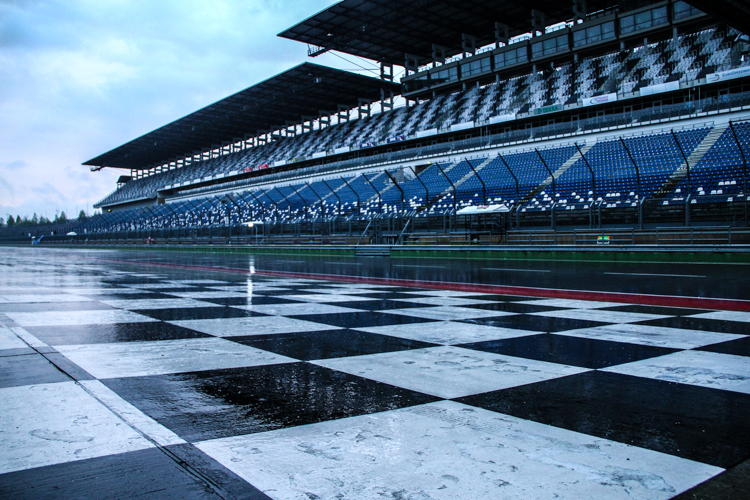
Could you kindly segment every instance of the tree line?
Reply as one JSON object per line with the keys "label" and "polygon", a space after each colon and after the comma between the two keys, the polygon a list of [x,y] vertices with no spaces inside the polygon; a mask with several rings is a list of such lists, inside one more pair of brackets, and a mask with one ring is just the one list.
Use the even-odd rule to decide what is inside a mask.
{"label": "tree line", "polygon": [[10,214],[7,215],[7,220],[0,217],[0,227],[30,226],[52,224],[61,224],[75,221],[80,222],[85,221],[88,217],[84,210],[81,210],[77,218],[78,219],[69,219],[63,210],[58,214],[52,220],[44,216],[38,216],[35,212],[31,218],[27,216],[22,217],[19,215],[14,216]]}

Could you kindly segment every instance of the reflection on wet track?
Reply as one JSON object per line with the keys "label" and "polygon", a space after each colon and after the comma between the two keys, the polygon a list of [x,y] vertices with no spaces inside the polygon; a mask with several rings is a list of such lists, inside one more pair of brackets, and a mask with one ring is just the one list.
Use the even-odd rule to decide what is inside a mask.
{"label": "reflection on wet track", "polygon": [[[750,299],[745,266],[384,259],[380,258],[283,257],[187,252],[72,251],[36,248],[0,250],[0,497],[9,498],[177,498],[473,500],[479,498],[668,499],[750,458],[750,315],[739,302]],[[483,285],[524,288],[528,295],[492,293]],[[625,300],[643,294],[663,296],[652,303]],[[733,299],[709,303],[734,307],[705,309],[703,299]]]}

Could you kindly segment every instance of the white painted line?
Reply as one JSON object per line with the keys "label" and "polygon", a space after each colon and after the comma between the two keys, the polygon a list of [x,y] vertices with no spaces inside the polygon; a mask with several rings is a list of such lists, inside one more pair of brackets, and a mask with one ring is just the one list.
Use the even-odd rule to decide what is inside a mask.
{"label": "white painted line", "polygon": [[502,268],[482,268],[483,270],[500,271],[507,271],[528,272],[539,272],[548,273],[552,271],[550,270],[544,270],[524,269]]}
{"label": "white painted line", "polygon": [[672,277],[685,277],[702,278],[706,278],[706,276],[700,275],[693,275],[671,274],[667,274],[645,273],[627,273],[609,272],[605,272],[603,274],[612,275],[616,275],[639,276],[649,276]]}
{"label": "white painted line", "polygon": [[438,268],[443,269],[446,267],[444,266],[434,266],[414,265],[395,265],[392,267],[408,267],[427,268]]}

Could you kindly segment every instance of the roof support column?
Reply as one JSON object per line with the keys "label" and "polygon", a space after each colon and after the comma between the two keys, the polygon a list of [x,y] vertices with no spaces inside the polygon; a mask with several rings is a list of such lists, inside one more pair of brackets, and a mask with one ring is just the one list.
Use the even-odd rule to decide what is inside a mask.
{"label": "roof support column", "polygon": [[323,110],[319,110],[319,119],[318,117],[319,125],[319,129],[322,129],[331,125],[331,118],[329,113],[328,112]]}
{"label": "roof support column", "polygon": [[382,62],[380,64],[380,76],[381,80],[392,82],[394,81],[394,73],[393,66],[394,65]]}
{"label": "roof support column", "polygon": [[545,34],[545,14],[533,8],[531,12],[532,36],[534,37]]}
{"label": "roof support column", "polygon": [[404,66],[406,71],[406,76],[408,76],[412,73],[418,72],[419,66],[419,58],[414,55],[406,53],[405,56],[405,62]]}
{"label": "roof support column", "polygon": [[315,117],[307,116],[302,116],[302,132],[303,134],[309,132],[313,130],[314,126]]}
{"label": "roof support column", "polygon": [[586,6],[586,0],[573,0],[573,12],[575,20],[585,20],[587,11]]}
{"label": "roof support column", "polygon": [[475,55],[477,42],[475,37],[471,35],[467,34],[462,34],[462,57],[467,57],[466,54],[469,54],[469,56]]}
{"label": "roof support column", "polygon": [[437,66],[438,63],[445,64],[446,56],[446,47],[436,44],[432,44],[432,58],[433,66]]}
{"label": "roof support column", "polygon": [[495,22],[495,47],[500,48],[502,43],[502,47],[508,45],[509,39],[509,29],[508,25],[499,22]]}
{"label": "roof support column", "polygon": [[393,91],[388,91],[388,95],[384,89],[381,89],[381,100],[382,110],[387,110],[385,109],[392,110],[394,107],[394,96]]}
{"label": "roof support column", "polygon": [[365,114],[368,118],[371,114],[371,106],[372,100],[359,98],[358,101],[358,118],[362,118]]}
{"label": "roof support column", "polygon": [[349,120],[349,107],[339,104],[337,107],[337,111],[336,115],[337,119],[337,123],[341,123],[346,122]]}

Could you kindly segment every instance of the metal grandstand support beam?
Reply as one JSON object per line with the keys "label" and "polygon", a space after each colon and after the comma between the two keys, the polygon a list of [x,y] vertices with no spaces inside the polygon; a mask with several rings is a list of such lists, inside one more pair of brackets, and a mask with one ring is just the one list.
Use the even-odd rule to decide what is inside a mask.
{"label": "metal grandstand support beam", "polygon": [[[247,192],[252,198],[256,200],[256,201],[260,206],[261,211],[262,215],[265,215],[266,213],[265,207],[263,203],[253,194],[253,192],[248,190]],[[254,213],[253,216],[254,218]]]}
{"label": "metal grandstand support beam", "polygon": [[390,179],[393,183],[396,188],[400,191],[401,195],[401,208],[402,212],[405,211],[405,195],[403,190],[394,177],[386,170],[384,170],[385,173]]}
{"label": "metal grandstand support beam", "polygon": [[308,205],[306,201],[299,191],[292,186],[289,186],[302,201],[304,210],[304,219],[308,219],[309,214]]}
{"label": "metal grandstand support beam", "polygon": [[342,216],[342,203],[340,198],[334,189],[328,184],[326,180],[321,179],[321,181],[331,192],[337,199],[338,201],[338,216]]}
{"label": "metal grandstand support beam", "polygon": [[744,208],[744,212],[745,224],[748,225],[748,202],[747,179],[747,161],[746,157],[739,140],[733,123],[729,120],[729,125],[733,135],[735,142],[736,142],[741,154],[743,162],[743,188]]}
{"label": "metal grandstand support beam", "polygon": [[646,198],[642,196],[641,185],[641,181],[640,170],[624,140],[621,136],[620,141],[628,156],[636,171],[637,194],[638,202],[638,207],[639,229],[643,229],[643,206]]}
{"label": "metal grandstand support beam", "polygon": [[457,193],[456,188],[454,184],[439,164],[440,163],[435,163],[435,164],[442,174],[450,184],[452,186],[453,192],[453,206],[454,214],[456,213],[457,209]]}
{"label": "metal grandstand support beam", "polygon": [[423,203],[423,207],[424,205],[426,208],[430,201],[429,198],[429,191],[427,187],[420,177],[417,174],[415,170],[411,166],[407,166],[414,174],[416,179],[418,180],[425,190],[426,195],[425,198],[425,203]]}
{"label": "metal grandstand support beam", "polygon": [[[291,220],[292,212],[292,205],[290,200],[279,190],[277,186],[273,186],[272,190],[275,190],[287,201],[289,209],[289,217]],[[270,200],[270,195],[269,198]],[[278,212],[278,207],[277,210]]]}
{"label": "metal grandstand support beam", "polygon": [[519,183],[518,179],[504,158],[500,153],[498,153],[498,157],[499,157],[510,174],[513,178],[515,182],[516,192],[516,203],[520,203],[520,190]]}
{"label": "metal grandstand support beam", "polygon": [[357,192],[346,179],[342,177],[342,181],[346,184],[353,193],[357,199],[357,215],[360,216],[361,214],[361,202],[359,194]]}
{"label": "metal grandstand support beam", "polygon": [[363,177],[368,183],[373,188],[377,195],[379,204],[379,213],[382,213],[382,198],[380,193],[375,186],[366,175],[367,174],[362,174]]}
{"label": "metal grandstand support beam", "polygon": [[306,182],[306,186],[312,191],[319,200],[321,209],[321,216],[325,216],[323,201],[322,197],[314,190],[309,182]]}
{"label": "metal grandstand support beam", "polygon": [[546,162],[537,148],[535,148],[535,151],[542,162],[545,168],[548,172],[552,180],[553,200],[554,203],[556,200],[556,187],[555,178],[553,173]]}
{"label": "metal grandstand support beam", "polygon": [[483,195],[483,204],[485,205],[487,204],[486,185],[485,183],[474,167],[471,163],[466,157],[465,160],[468,165],[471,169],[474,174],[479,180],[482,185]]}
{"label": "metal grandstand support beam", "polygon": [[[576,148],[581,156],[590,172],[591,176],[592,188],[592,195],[593,199],[596,199],[596,178],[593,170],[591,166],[577,143],[578,142],[573,142]],[[593,222],[591,216],[591,211],[589,211],[590,218],[589,225],[591,227],[593,226]]]}
{"label": "metal grandstand support beam", "polygon": [[687,158],[681,145],[678,140],[676,135],[672,129],[670,132],[684,160],[686,167],[686,177],[688,186],[687,190],[688,194],[685,205],[685,224],[688,228],[690,224],[690,196],[692,193],[691,187],[690,172],[690,166]]}
{"label": "metal grandstand support beam", "polygon": [[690,165],[689,164],[688,159],[676,135],[672,129],[670,132],[673,137],[684,160],[686,167],[686,177],[688,185],[688,193],[691,193]]}

